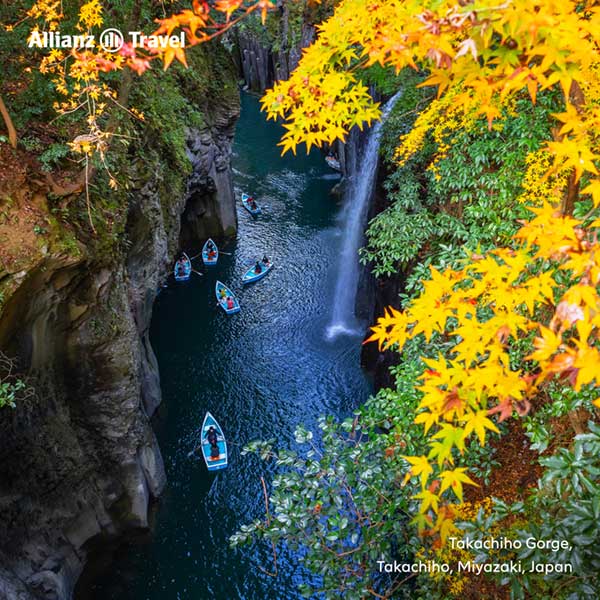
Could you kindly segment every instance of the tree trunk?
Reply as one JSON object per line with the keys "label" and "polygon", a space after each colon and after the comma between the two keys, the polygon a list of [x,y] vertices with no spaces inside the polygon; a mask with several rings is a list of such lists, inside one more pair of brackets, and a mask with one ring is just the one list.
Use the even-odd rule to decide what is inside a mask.
{"label": "tree trunk", "polygon": [[[564,216],[572,216],[575,204],[579,196],[579,180],[576,179],[575,170],[570,175],[568,181],[567,188],[563,197],[562,202],[561,211]],[[585,102],[585,98],[580,86],[576,81],[573,81],[570,88],[569,95],[566,101],[572,104],[575,109],[576,109],[579,114]]]}
{"label": "tree trunk", "polygon": [[579,180],[576,180],[575,170],[570,175],[568,181],[567,188],[562,200],[561,212],[563,216],[572,216],[575,207],[575,203],[579,196]]}
{"label": "tree trunk", "polygon": [[17,133],[7,109],[1,96],[0,97],[0,113],[2,117],[7,128],[9,140],[12,147],[16,149],[17,145]]}

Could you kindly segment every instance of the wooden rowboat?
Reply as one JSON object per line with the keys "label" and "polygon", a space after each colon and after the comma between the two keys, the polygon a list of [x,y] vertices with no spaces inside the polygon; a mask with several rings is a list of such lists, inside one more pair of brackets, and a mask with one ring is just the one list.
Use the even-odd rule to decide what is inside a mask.
{"label": "wooden rowboat", "polygon": [[[210,237],[205,243],[202,249],[202,259],[205,266],[215,266],[218,260],[219,254],[218,247]],[[212,254],[209,250],[210,242],[213,248]]]}
{"label": "wooden rowboat", "polygon": [[[214,471],[226,468],[228,464],[228,455],[227,446],[224,434],[219,424],[209,411],[207,412],[203,421],[201,437],[202,435],[201,446],[203,456],[209,471]],[[212,445],[208,438],[211,433],[211,427],[216,435],[216,443]]]}
{"label": "wooden rowboat", "polygon": [[253,199],[247,194],[242,192],[241,198],[243,206],[254,216],[255,216],[261,213],[261,209],[259,205],[254,201],[255,207],[254,209],[250,202]]}
{"label": "wooden rowboat", "polygon": [[[217,300],[219,304],[228,315],[234,314],[240,311],[240,307],[239,303],[237,299],[231,290],[221,282],[217,280],[215,287],[215,292]],[[234,303],[230,309],[228,306],[228,302],[227,302],[230,297]]]}
{"label": "wooden rowboat", "polygon": [[187,254],[183,252],[183,266],[180,261],[176,261],[174,268],[174,276],[177,281],[185,281],[189,279],[192,271],[192,266],[191,261]]}
{"label": "wooden rowboat", "polygon": [[259,280],[266,276],[273,266],[273,262],[265,263],[262,261],[258,261],[261,268],[261,270],[258,274],[256,271],[256,264],[252,267],[246,272],[242,278],[242,283],[245,284],[251,283]]}

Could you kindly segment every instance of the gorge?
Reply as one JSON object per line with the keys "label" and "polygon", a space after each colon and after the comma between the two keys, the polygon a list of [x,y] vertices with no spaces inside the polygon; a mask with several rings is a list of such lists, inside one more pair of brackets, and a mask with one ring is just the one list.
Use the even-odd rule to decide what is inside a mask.
{"label": "gorge", "polygon": [[[134,588],[141,597],[192,589],[208,594],[228,572],[240,573],[229,592],[259,598],[294,597],[298,575],[293,554],[287,558],[288,571],[274,589],[252,564],[267,559],[260,551],[240,558],[227,549],[227,538],[244,517],[261,508],[254,463],[239,456],[241,445],[255,437],[277,435],[282,443],[293,443],[293,428],[300,423],[311,425],[321,413],[345,415],[368,397],[370,385],[358,369],[360,335],[324,344],[327,316],[336,303],[334,290],[321,284],[334,278],[337,248],[344,235],[335,219],[337,209],[329,193],[340,178],[326,167],[319,151],[304,159],[281,159],[276,144],[282,132],[277,125],[266,125],[254,99],[243,96],[244,111],[232,160],[231,145],[239,110],[233,70],[224,71],[213,98],[187,82],[182,88],[204,117],[201,123],[185,128],[185,150],[191,169],[189,175],[170,172],[153,139],[146,136],[143,156],[129,157],[135,170],[127,197],[126,251],[111,259],[86,250],[69,255],[51,250],[14,273],[6,269],[4,283],[11,282],[0,317],[0,346],[28,375],[37,394],[0,419],[2,440],[2,526],[0,596],[17,599],[122,598]],[[224,276],[235,278],[252,257],[267,252],[278,265],[267,281],[242,296],[245,315],[230,323],[215,311],[207,275],[181,287],[161,288],[179,247],[193,251],[207,236],[232,244],[233,258],[222,257]],[[225,483],[212,487],[199,465],[185,458],[206,408],[221,413],[233,438],[235,462]],[[249,188],[266,203],[264,218],[253,224],[243,214],[237,239],[236,197]],[[132,559],[130,544],[151,526],[153,500],[161,496],[152,543],[135,544]],[[47,192],[24,189],[16,205],[22,207]],[[202,51],[207,64],[227,64],[219,49]],[[166,393],[166,402],[155,420],[160,445],[150,423]],[[107,572],[101,566],[116,547],[116,560]],[[221,520],[212,525],[211,506],[220,505]],[[203,578],[182,567],[187,562],[203,569]],[[76,583],[90,556],[92,560],[76,590]],[[227,503],[228,493],[234,493],[239,502]],[[285,374],[286,386],[280,383],[276,373]],[[262,382],[252,382],[252,371]]]}
{"label": "gorge", "polygon": [[[335,299],[333,282],[342,235],[329,191],[339,178],[325,166],[321,152],[282,158],[276,145],[282,130],[278,125],[264,121],[257,99],[244,93],[232,159],[236,197],[249,189],[261,203],[264,212],[255,220],[240,208],[237,240],[220,247],[225,253],[215,268],[184,284],[170,284],[157,296],[150,336],[160,367],[164,401],[155,421],[169,483],[158,507],[153,535],[131,540],[113,555],[110,565],[79,590],[78,599],[160,598],[193,595],[197,597],[300,598],[297,583],[312,576],[298,564],[298,553],[283,549],[278,556],[278,577],[271,578],[262,571],[273,567],[270,548],[261,545],[245,550],[232,550],[227,539],[248,519],[259,518],[263,510],[260,477],[271,480],[273,470],[242,454],[242,447],[251,440],[276,438],[278,444],[295,447],[294,430],[300,423],[314,429],[321,414],[346,415],[367,398],[372,387],[359,368],[360,335],[326,341],[327,319]],[[201,459],[188,456],[199,439],[202,417],[208,409],[225,427],[230,449],[229,468],[215,476],[207,473]],[[226,281],[238,295],[242,312],[229,318],[214,306],[214,279]],[[275,265],[265,280],[242,289],[240,277],[250,264],[266,252]]]}

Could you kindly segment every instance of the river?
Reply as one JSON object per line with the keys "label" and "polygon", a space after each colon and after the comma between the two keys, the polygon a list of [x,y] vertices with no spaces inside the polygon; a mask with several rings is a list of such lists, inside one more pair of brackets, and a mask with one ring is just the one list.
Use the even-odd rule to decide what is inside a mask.
{"label": "river", "polygon": [[[217,268],[180,285],[172,282],[159,294],[154,310],[151,338],[160,366],[163,401],[155,424],[166,467],[169,483],[156,511],[152,533],[141,540],[121,547],[105,570],[77,600],[180,600],[298,599],[297,584],[307,578],[295,557],[280,549],[278,578],[267,577],[259,567],[271,569],[272,553],[264,544],[232,551],[227,539],[243,524],[264,512],[260,475],[269,469],[255,458],[240,456],[241,447],[250,440],[276,438],[281,446],[294,447],[293,428],[302,423],[314,428],[319,414],[344,416],[366,399],[372,388],[359,367],[360,336],[340,336],[328,341],[325,330],[332,313],[335,276],[342,239],[339,222],[340,207],[329,194],[337,180],[319,152],[282,157],[276,144],[283,132],[279,125],[264,120],[257,99],[244,93],[235,141],[233,161],[236,195],[250,190],[265,210],[256,220],[239,205],[239,229],[237,240],[221,248],[232,256],[221,255]],[[187,457],[197,440],[205,411],[210,410],[225,430],[230,448],[230,466],[216,475],[208,473],[201,459]],[[217,277],[239,294],[241,313],[228,317],[215,305],[214,286]],[[241,276],[265,251],[276,265],[263,281],[242,288]]]}

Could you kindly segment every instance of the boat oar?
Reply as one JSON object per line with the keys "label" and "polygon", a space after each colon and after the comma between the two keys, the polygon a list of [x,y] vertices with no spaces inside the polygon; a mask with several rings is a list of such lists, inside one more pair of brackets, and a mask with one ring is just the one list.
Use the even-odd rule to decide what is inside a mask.
{"label": "boat oar", "polygon": [[190,261],[195,259],[199,257],[200,255],[201,257],[202,252],[201,250],[201,252],[194,256],[190,258]]}
{"label": "boat oar", "polygon": [[204,276],[202,275],[204,274],[194,269],[192,269],[192,272],[200,276]]}
{"label": "boat oar", "polygon": [[228,256],[232,256],[233,254],[228,252],[220,251],[219,250],[219,254],[227,255]]}
{"label": "boat oar", "polygon": [[195,454],[198,450],[201,450],[202,446],[202,441],[201,443],[195,446],[187,455],[189,457],[190,457]]}

